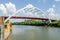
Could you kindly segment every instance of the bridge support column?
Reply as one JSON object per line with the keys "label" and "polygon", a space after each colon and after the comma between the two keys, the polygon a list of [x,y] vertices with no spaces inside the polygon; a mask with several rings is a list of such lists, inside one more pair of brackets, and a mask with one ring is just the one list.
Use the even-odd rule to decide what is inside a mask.
{"label": "bridge support column", "polygon": [[4,26],[4,20],[3,16],[0,16],[0,26],[1,36],[1,40],[4,40],[4,30],[3,32],[4,28],[3,30]]}

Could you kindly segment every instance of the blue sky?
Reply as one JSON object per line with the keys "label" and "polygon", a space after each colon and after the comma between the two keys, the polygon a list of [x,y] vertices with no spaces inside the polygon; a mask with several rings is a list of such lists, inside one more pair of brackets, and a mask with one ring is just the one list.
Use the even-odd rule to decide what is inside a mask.
{"label": "blue sky", "polygon": [[58,0],[0,0],[0,4],[4,4],[10,2],[14,4],[15,4],[17,9],[23,8],[25,6],[29,4],[31,4],[35,6],[44,10],[45,11],[54,5],[55,5],[55,8],[54,8],[56,11],[56,13],[60,13],[59,9],[60,11],[60,1]]}

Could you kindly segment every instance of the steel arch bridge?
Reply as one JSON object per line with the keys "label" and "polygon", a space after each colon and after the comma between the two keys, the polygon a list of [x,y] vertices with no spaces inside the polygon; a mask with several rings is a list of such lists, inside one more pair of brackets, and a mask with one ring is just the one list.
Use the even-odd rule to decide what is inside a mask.
{"label": "steel arch bridge", "polygon": [[[28,6],[18,10],[16,12],[9,16],[4,16],[4,18],[7,18],[6,21],[9,20],[11,17],[12,19],[34,19],[34,20],[48,20],[51,21],[51,20],[55,20],[55,19],[50,19],[50,18],[47,18],[48,16],[46,16],[46,12],[43,11],[43,10],[41,10],[40,8],[35,7],[31,5],[28,5]],[[31,13],[36,13],[37,12],[37,13],[40,13],[40,16],[42,16],[42,17],[30,17],[28,16],[27,18],[26,16],[21,16],[19,15],[19,16],[15,16],[15,14],[17,14],[17,13],[29,13],[30,11]],[[28,7],[31,6],[31,7]],[[35,16],[35,15],[32,15]],[[41,12],[41,13],[40,12]],[[44,14],[44,15],[43,15]]]}

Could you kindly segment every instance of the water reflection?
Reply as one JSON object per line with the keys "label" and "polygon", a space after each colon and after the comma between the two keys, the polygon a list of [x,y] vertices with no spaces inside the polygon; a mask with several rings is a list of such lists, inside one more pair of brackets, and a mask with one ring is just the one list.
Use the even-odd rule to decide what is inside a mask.
{"label": "water reflection", "polygon": [[12,33],[11,40],[60,40],[59,36],[60,37],[59,33],[60,35],[60,29],[58,28],[51,28],[38,26],[26,26],[22,25],[24,26],[20,25],[21,26],[17,25],[13,25],[12,29]]}
{"label": "water reflection", "polygon": [[49,28],[48,33],[49,35],[49,39],[52,40],[60,40],[60,28]]}

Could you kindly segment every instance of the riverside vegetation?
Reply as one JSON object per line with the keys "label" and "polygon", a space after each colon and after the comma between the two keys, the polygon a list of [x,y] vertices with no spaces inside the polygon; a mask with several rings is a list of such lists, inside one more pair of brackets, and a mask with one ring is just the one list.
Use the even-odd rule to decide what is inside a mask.
{"label": "riverside vegetation", "polygon": [[40,26],[45,26],[45,25],[53,27],[60,27],[60,19],[59,21],[51,22],[52,23],[48,22],[47,23],[44,21],[39,20],[41,21],[28,20],[23,21],[25,22],[15,22],[11,24],[14,25],[29,25]]}

